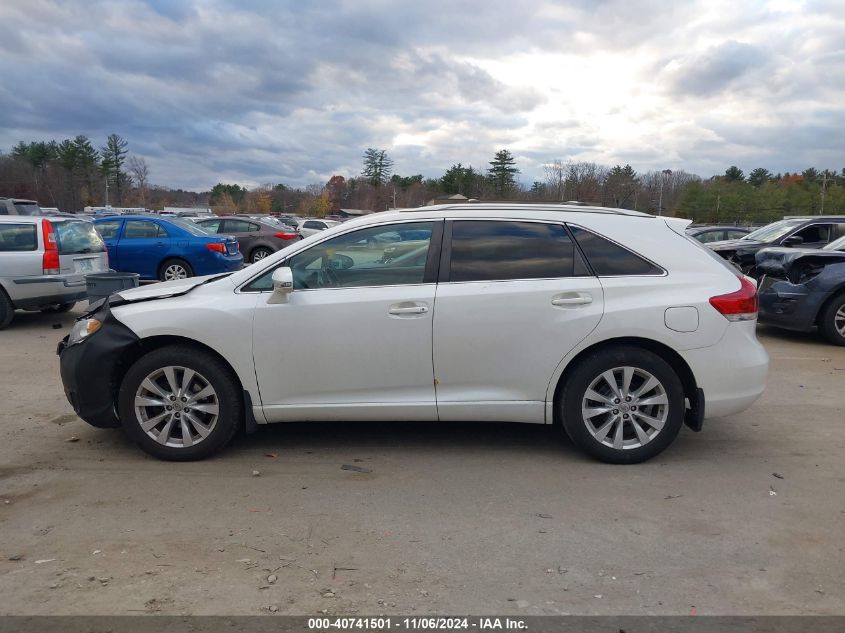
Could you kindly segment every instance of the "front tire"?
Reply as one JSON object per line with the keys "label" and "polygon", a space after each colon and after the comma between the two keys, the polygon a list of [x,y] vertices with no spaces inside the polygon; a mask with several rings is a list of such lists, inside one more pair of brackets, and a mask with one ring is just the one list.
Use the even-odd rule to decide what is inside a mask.
{"label": "front tire", "polygon": [[192,346],[178,345],[161,348],[148,353],[133,364],[124,378],[118,394],[118,406],[121,422],[128,435],[146,452],[161,459],[175,461],[189,461],[203,459],[221,450],[243,424],[243,401],[237,377],[232,369],[216,356]]}
{"label": "front tire", "polygon": [[830,343],[840,346],[845,346],[845,293],[841,293],[833,298],[825,307],[820,316],[819,323],[820,330],[824,336]]}
{"label": "front tire", "polygon": [[159,277],[161,281],[169,281],[188,278],[194,276],[193,270],[189,263],[181,259],[169,259],[160,266]]}
{"label": "front tire", "polygon": [[659,454],[673,442],[683,424],[684,406],[684,392],[680,379],[670,365],[655,353],[634,346],[621,346],[602,350],[591,355],[576,366],[568,378],[559,404],[564,430],[577,446],[592,456],[607,463],[630,464],[643,462]]}

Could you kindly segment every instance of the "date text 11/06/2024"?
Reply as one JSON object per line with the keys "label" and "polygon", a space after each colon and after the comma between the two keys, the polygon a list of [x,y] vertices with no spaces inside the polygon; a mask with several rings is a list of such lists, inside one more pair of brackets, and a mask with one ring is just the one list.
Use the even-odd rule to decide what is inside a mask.
{"label": "date text 11/06/2024", "polygon": [[477,617],[473,618],[461,617],[411,617],[405,618],[373,617],[325,618],[309,618],[308,623],[309,630],[414,630],[523,630],[527,628],[523,620],[506,617]]}

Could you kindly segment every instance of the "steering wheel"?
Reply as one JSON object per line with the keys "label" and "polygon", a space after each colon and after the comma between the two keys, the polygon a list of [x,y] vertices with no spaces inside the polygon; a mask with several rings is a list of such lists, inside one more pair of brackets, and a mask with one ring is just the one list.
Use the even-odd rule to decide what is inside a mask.
{"label": "steering wheel", "polygon": [[341,287],[341,282],[334,270],[330,267],[324,267],[320,269],[319,283],[321,287]]}

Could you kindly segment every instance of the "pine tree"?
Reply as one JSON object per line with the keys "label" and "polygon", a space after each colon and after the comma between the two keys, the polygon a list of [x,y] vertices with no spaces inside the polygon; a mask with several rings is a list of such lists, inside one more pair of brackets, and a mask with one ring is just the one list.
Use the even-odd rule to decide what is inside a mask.
{"label": "pine tree", "polygon": [[510,152],[506,148],[495,153],[493,160],[489,164],[488,177],[493,188],[495,196],[499,198],[506,198],[516,190],[516,182],[515,177],[520,171],[515,165],[515,160]]}

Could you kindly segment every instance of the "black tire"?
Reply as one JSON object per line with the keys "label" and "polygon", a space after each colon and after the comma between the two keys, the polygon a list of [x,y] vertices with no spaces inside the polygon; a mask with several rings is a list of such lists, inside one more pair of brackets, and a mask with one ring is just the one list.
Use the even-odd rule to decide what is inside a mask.
{"label": "black tire", "polygon": [[[118,409],[122,425],[129,436],[146,452],[160,459],[172,461],[190,461],[203,459],[221,450],[244,424],[244,405],[239,381],[234,371],[224,362],[217,357],[201,349],[188,345],[175,345],[157,349],[140,358],[131,366],[123,380],[118,395]],[[195,371],[201,379],[209,384],[215,392],[218,411],[216,422],[210,428],[208,435],[189,446],[168,446],[157,441],[144,430],[135,409],[136,393],[145,379],[155,372],[169,366],[183,367]],[[172,427],[177,436],[172,439],[182,442],[181,435],[185,427],[178,426],[174,414]],[[152,432],[163,432],[163,428],[153,427]],[[164,414],[164,407],[154,409]],[[192,430],[197,431],[196,425],[189,425]],[[166,417],[162,424],[167,425]],[[195,409],[192,415],[198,415]],[[182,379],[177,375],[177,382]]]}
{"label": "black tire", "polygon": [[56,314],[65,313],[71,310],[76,304],[75,300],[74,302],[64,303],[51,306],[41,309],[40,311],[45,314]]}
{"label": "black tire", "polygon": [[[685,403],[682,383],[672,367],[658,355],[642,348],[631,346],[620,346],[601,350],[585,358],[569,373],[558,404],[564,429],[573,442],[586,453],[604,462],[616,464],[630,464],[643,462],[657,455],[670,445],[677,435],[683,423]],[[588,427],[588,422],[582,413],[582,402],[591,384],[606,371],[623,367],[631,367],[651,375],[659,381],[665,393],[666,405],[661,411],[666,417],[662,427],[645,443],[638,447],[618,449],[605,444],[595,437]],[[639,441],[631,420],[642,413],[622,413],[628,406],[623,402],[619,408],[589,419],[603,428],[614,414],[630,416],[623,423],[623,438],[631,443]],[[637,417],[637,425],[649,432],[656,430],[646,425]],[[634,380],[643,380],[637,373],[630,383],[631,392],[636,392]],[[618,425],[617,421],[611,428],[614,432]]]}
{"label": "black tire", "polygon": [[[819,318],[819,329],[827,340],[834,345],[845,346],[845,335],[838,330],[837,325],[837,313],[841,310],[845,316],[845,291],[831,298],[822,311]],[[839,322],[841,327],[845,328],[845,323],[840,315]]]}
{"label": "black tire", "polygon": [[15,310],[14,306],[4,290],[0,287],[0,329],[4,329],[10,324],[13,319]]}
{"label": "black tire", "polygon": [[250,255],[250,261],[253,263],[260,261],[266,257],[271,255],[275,252],[270,248],[262,246],[254,248]]}
{"label": "black tire", "polygon": [[159,279],[162,281],[167,281],[167,272],[170,267],[180,267],[185,271],[186,277],[193,277],[194,273],[190,264],[185,260],[178,258],[172,258],[163,262],[159,270]]}

